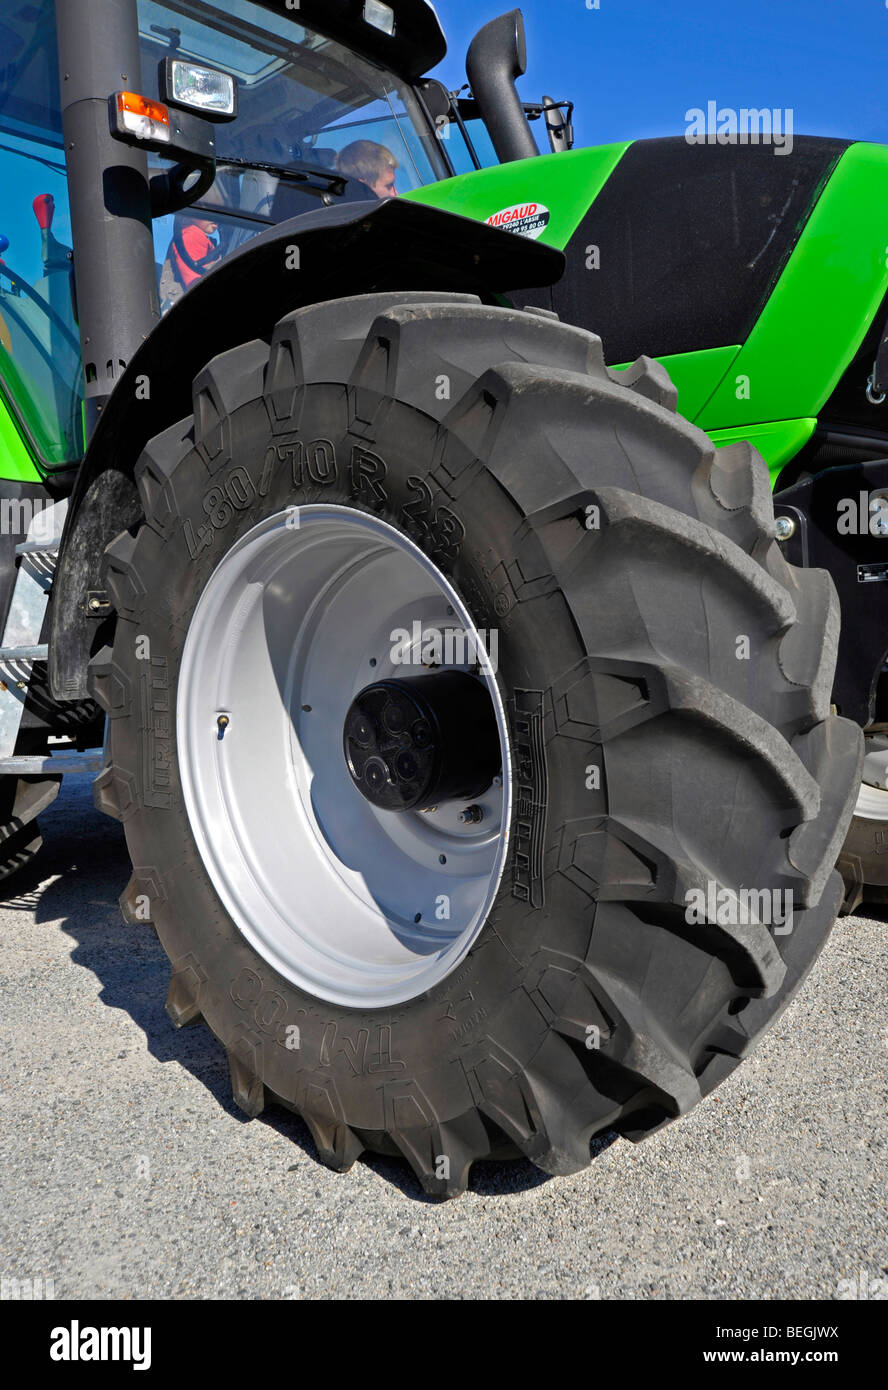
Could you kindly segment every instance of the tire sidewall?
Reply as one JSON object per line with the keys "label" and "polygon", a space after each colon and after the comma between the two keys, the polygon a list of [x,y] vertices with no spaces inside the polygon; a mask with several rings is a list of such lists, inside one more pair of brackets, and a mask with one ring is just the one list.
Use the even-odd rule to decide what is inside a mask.
{"label": "tire sidewall", "polygon": [[[372,1132],[388,1129],[391,1105],[406,1104],[426,1120],[462,1114],[478,1097],[472,1069],[494,1056],[504,1078],[529,1064],[571,986],[593,926],[594,884],[574,881],[549,891],[559,866],[544,862],[547,827],[603,812],[603,796],[585,785],[592,726],[558,733],[553,720],[552,678],[575,670],[583,681],[583,653],[565,600],[546,571],[544,556],[513,499],[460,441],[416,410],[393,401],[374,437],[353,427],[344,387],[307,387],[297,429],[274,433],[261,401],[243,407],[227,418],[216,457],[199,445],[178,465],[172,479],[174,517],[162,530],[142,528],[134,562],[145,599],[134,620],[119,621],[113,659],[131,688],[128,716],[112,721],[113,764],[132,785],[132,808],[125,827],[136,874],[156,889],[151,914],[174,970],[188,970],[199,983],[200,1013],[225,1046],[240,1052],[274,1095],[301,1108],[311,1092],[331,1093],[351,1124]],[[478,627],[498,633],[498,684],[508,721],[514,787],[508,858],[493,908],[467,956],[434,989],[400,1006],[355,1010],[314,998],[276,972],[240,933],[213,888],[190,829],[176,763],[177,675],[190,622],[210,575],[238,539],[268,515],[312,503],[351,507],[380,517],[407,535],[447,574]],[[587,1023],[605,1027],[603,1018],[591,1011]]]}

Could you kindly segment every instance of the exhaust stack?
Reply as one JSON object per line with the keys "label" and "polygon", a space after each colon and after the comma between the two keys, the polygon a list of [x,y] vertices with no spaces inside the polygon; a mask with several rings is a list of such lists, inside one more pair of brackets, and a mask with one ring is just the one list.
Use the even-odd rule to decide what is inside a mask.
{"label": "exhaust stack", "polygon": [[526,71],[526,44],[523,17],[520,10],[515,9],[490,21],[479,30],[469,46],[466,63],[468,81],[499,160],[507,162],[538,156],[539,152],[514,83]]}

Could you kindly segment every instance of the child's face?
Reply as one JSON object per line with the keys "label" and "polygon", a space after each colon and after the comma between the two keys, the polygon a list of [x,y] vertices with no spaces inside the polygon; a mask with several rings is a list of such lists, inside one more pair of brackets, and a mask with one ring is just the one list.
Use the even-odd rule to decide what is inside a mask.
{"label": "child's face", "polygon": [[206,219],[200,219],[195,223],[199,229],[209,236],[216,232],[217,228],[217,223],[214,221]]}

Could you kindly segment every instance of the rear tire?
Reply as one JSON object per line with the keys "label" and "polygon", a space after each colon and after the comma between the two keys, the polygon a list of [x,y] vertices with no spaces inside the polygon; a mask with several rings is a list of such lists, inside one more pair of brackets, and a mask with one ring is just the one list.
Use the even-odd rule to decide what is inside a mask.
{"label": "rear tire", "polygon": [[[842,890],[835,862],[850,815],[861,761],[859,730],[828,713],[839,609],[827,575],[788,567],[775,544],[767,469],[747,445],[716,451],[705,435],[674,414],[675,394],[662,367],[643,359],[625,374],[604,367],[599,339],[540,314],[485,307],[467,296],[386,294],[316,305],[282,318],[269,345],[254,341],[214,359],[194,382],[194,415],[154,439],[135,470],[146,522],[108,547],[108,584],[118,615],[115,642],[93,660],[92,691],[110,718],[110,763],[95,785],[97,805],[123,821],[134,870],[123,904],[128,917],[151,917],[173,966],[167,1009],[178,1026],[203,1018],[228,1051],[236,1102],[251,1116],[275,1100],[305,1116],[324,1163],[345,1170],[364,1149],[405,1155],[427,1192],[450,1196],[465,1189],[471,1162],[513,1149],[550,1173],[571,1173],[588,1164],[590,1138],[608,1128],[638,1140],[689,1109],[743,1058],[795,993],[831,928]],[[507,714],[512,778],[508,862],[483,926],[454,969],[416,996],[375,1009],[316,996],[270,965],[226,909],[227,888],[199,851],[184,791],[180,678],[195,612],[211,577],[237,544],[270,518],[321,504],[380,519],[421,549],[462,599],[476,627],[498,632],[497,687]],[[745,888],[793,896],[788,932],[762,921],[688,921],[692,895]],[[292,832],[295,816],[264,827],[269,845]],[[335,947],[345,917],[330,912],[323,926]],[[287,905],[295,934],[304,930],[298,896]],[[342,712],[367,676],[358,671],[341,698]],[[206,759],[220,757],[210,723]],[[224,737],[249,724],[246,706]]]}

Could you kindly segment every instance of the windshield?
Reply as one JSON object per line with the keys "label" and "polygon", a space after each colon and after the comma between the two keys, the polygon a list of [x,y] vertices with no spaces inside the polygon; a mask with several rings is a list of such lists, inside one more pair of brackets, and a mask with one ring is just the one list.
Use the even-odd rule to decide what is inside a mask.
{"label": "windshield", "polygon": [[237,119],[216,125],[217,179],[208,193],[186,212],[155,221],[155,253],[159,268],[161,305],[165,311],[198,277],[263,227],[341,199],[395,196],[449,174],[433,131],[410,85],[336,42],[298,23],[298,12],[277,14],[248,0],[229,0],[224,6],[197,0],[139,0],[138,9],[142,56],[142,90],[158,97],[158,69],[163,59],[172,54],[232,73],[239,89]]}

